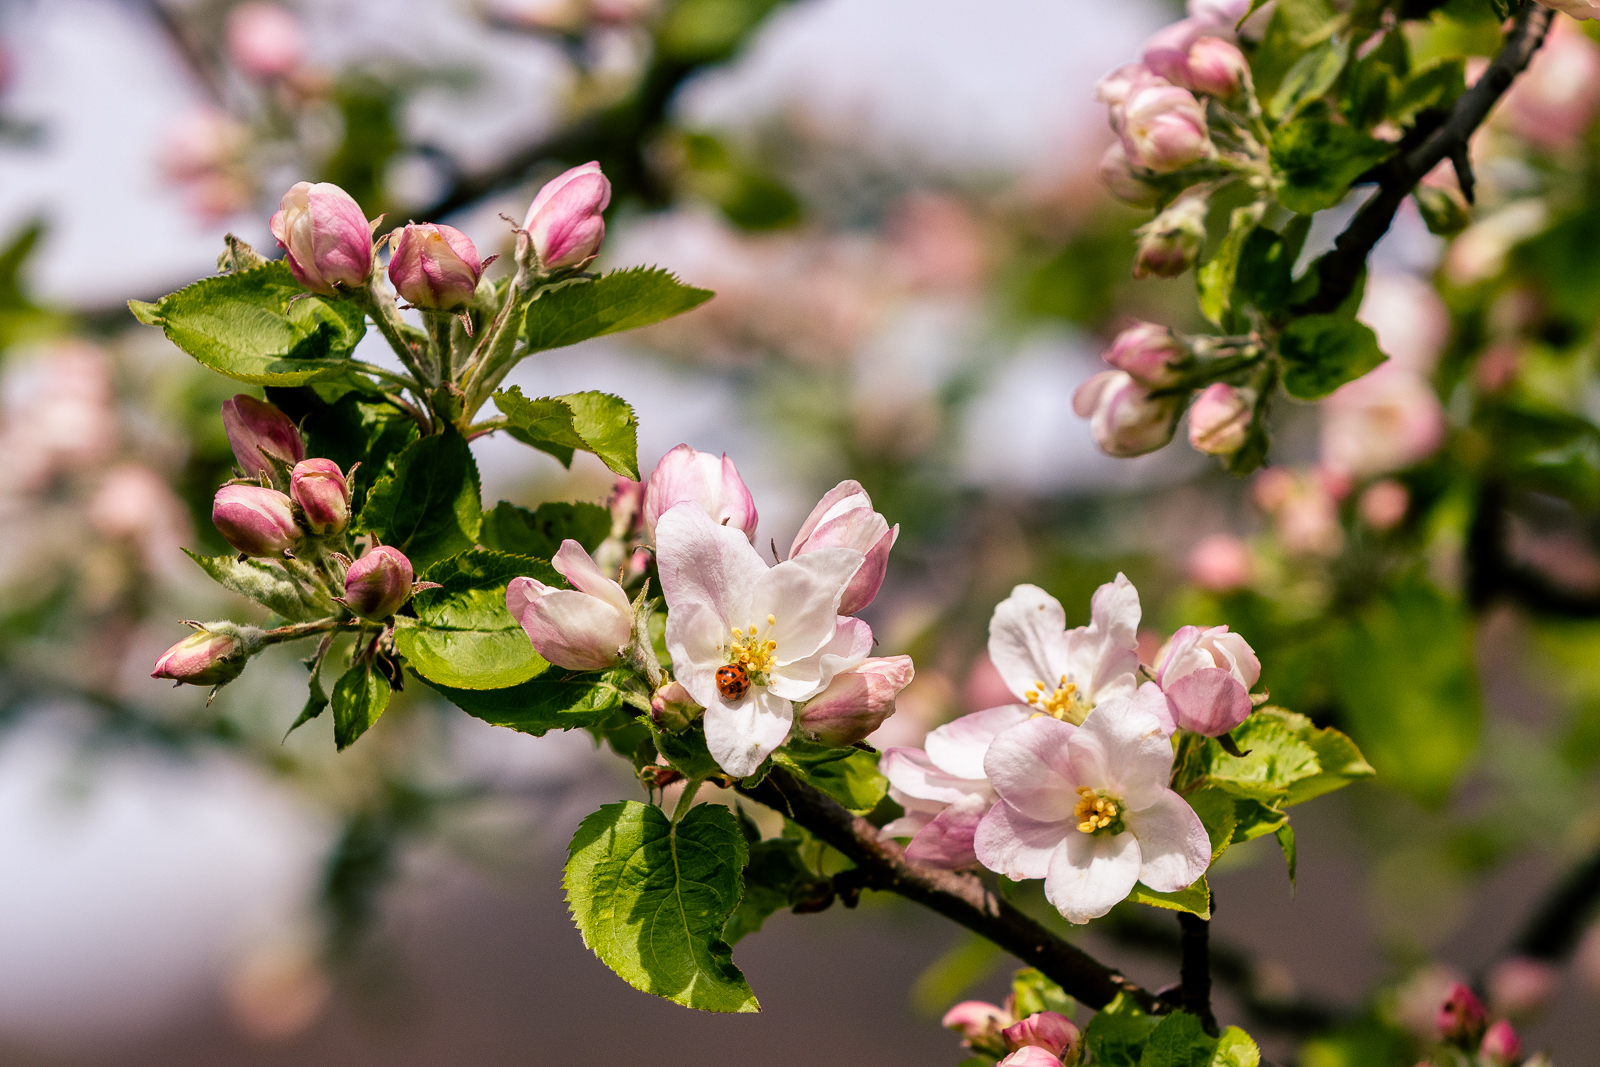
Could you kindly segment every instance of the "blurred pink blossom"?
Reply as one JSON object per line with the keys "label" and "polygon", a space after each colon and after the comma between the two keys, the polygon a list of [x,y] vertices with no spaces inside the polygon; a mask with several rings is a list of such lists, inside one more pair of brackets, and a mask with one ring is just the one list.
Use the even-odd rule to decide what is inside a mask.
{"label": "blurred pink blossom", "polygon": [[305,30],[297,17],[282,6],[262,0],[252,0],[235,8],[230,12],[227,23],[227,48],[230,59],[241,71],[257,79],[268,80],[289,74],[302,65],[307,45]]}
{"label": "blurred pink blossom", "polygon": [[91,526],[101,538],[131,542],[138,550],[148,571],[166,570],[182,544],[191,538],[192,530],[188,512],[183,503],[161,477],[149,468],[135,463],[127,463],[109,469],[87,505],[87,516]]}
{"label": "blurred pink blossom", "polygon": [[1380,475],[1411,467],[1432,455],[1443,441],[1446,428],[1443,407],[1429,381],[1398,363],[1388,363],[1343,386],[1322,402],[1321,453],[1322,463],[1333,472],[1358,477]]}
{"label": "blurred pink blossom", "polygon": [[1593,121],[1600,106],[1600,48],[1570,19],[1557,18],[1542,48],[1536,53],[1526,72],[1516,80],[1504,98],[1498,116],[1512,133],[1533,146],[1554,151],[1574,147]]}
{"label": "blurred pink blossom", "polygon": [[1523,956],[1513,956],[1497,962],[1488,972],[1487,983],[1490,1006],[1495,1012],[1520,1019],[1539,1014],[1548,1007],[1557,990],[1558,974],[1556,967],[1547,961]]}
{"label": "blurred pink blossom", "polygon": [[1363,520],[1377,531],[1387,531],[1398,525],[1404,518],[1410,503],[1410,494],[1404,485],[1391,479],[1385,479],[1370,486],[1361,495],[1358,506]]}
{"label": "blurred pink blossom", "polygon": [[1279,538],[1285,550],[1294,556],[1335,556],[1343,549],[1343,534],[1339,524],[1336,499],[1315,472],[1297,471],[1273,466],[1256,475],[1253,490],[1257,505],[1274,519]]}
{"label": "blurred pink blossom", "polygon": [[1188,556],[1187,569],[1190,580],[1202,588],[1212,592],[1224,593],[1243,588],[1249,584],[1253,576],[1254,562],[1251,550],[1241,539],[1229,534],[1213,534],[1204,538],[1195,545]]}
{"label": "blurred pink blossom", "polygon": [[1380,270],[1373,273],[1367,284],[1357,318],[1374,330],[1380,347],[1393,363],[1421,375],[1431,375],[1451,334],[1450,312],[1434,287],[1411,274]]}

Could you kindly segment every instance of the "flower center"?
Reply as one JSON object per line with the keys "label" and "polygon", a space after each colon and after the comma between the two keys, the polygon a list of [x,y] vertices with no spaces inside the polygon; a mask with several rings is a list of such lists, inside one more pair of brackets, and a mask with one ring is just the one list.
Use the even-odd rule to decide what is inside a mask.
{"label": "flower center", "polygon": [[1074,725],[1081,725],[1094,706],[1080,695],[1077,685],[1069,682],[1066,675],[1062,675],[1058,686],[1052,689],[1042,680],[1036,681],[1034,689],[1025,694],[1027,702],[1041,712]]}
{"label": "flower center", "polygon": [[[776,641],[767,638],[755,624],[743,629],[736,627],[731,628],[731,638],[723,648],[729,663],[742,666],[755,684],[765,684],[765,674],[775,666],[774,654],[777,647]],[[769,614],[766,619],[768,633],[776,622],[775,616]]]}
{"label": "flower center", "polygon": [[1078,821],[1077,828],[1081,833],[1114,835],[1122,832],[1125,828],[1121,818],[1118,803],[1102,791],[1097,791],[1081,786],[1078,790],[1079,799],[1075,807],[1074,816]]}

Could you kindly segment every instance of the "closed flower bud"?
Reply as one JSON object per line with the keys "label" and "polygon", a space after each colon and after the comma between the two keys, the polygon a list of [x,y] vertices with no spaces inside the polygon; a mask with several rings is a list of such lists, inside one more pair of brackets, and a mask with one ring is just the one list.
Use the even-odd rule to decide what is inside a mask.
{"label": "closed flower bud", "polygon": [[1511,1024],[1505,1020],[1500,1020],[1489,1027],[1482,1040],[1480,1051],[1481,1058],[1490,1067],[1513,1067],[1520,1060],[1522,1051],[1521,1043]]}
{"label": "closed flower bud", "polygon": [[1008,1046],[1014,1052],[1025,1047],[1034,1047],[1043,1049],[1059,1059],[1065,1059],[1075,1052],[1080,1036],[1079,1029],[1068,1019],[1056,1011],[1040,1011],[1003,1030],[1002,1035]]}
{"label": "closed flower bud", "polygon": [[889,553],[898,536],[899,526],[890,528],[885,518],[874,510],[869,496],[857,481],[843,481],[821,499],[804,522],[791,547],[790,559],[820,548],[850,548],[862,553],[866,558],[846,589],[838,608],[839,615],[854,615],[871,603],[884,580]]}
{"label": "closed flower bud", "polygon": [[222,421],[238,466],[250,478],[264,473],[271,477],[276,475],[275,465],[266,457],[275,457],[286,466],[292,466],[304,458],[304,443],[294,423],[274,405],[241,393],[222,403]]}
{"label": "closed flower bud", "polygon": [[872,733],[893,713],[897,694],[911,681],[914,673],[911,656],[870,658],[851,670],[838,674],[824,691],[806,704],[799,717],[802,728],[824,744],[845,747],[862,740]]}
{"label": "closed flower bud", "polygon": [[522,625],[536,651],[553,665],[571,670],[596,670],[615,664],[632,637],[633,608],[620,585],[605,574],[577,541],[567,538],[551,560],[553,568],[570,582],[571,590],[552,586],[530,577],[513,578],[506,591],[507,610]]}
{"label": "closed flower bud", "polygon": [[740,530],[753,540],[758,521],[758,516],[751,494],[740,477],[732,460],[725,455],[699,452],[684,443],[667,452],[648,478],[645,486],[642,519],[646,541],[654,545],[656,525],[661,516],[677,504],[686,501],[698,502],[713,522]]}
{"label": "closed flower bud", "polygon": [[1161,448],[1172,439],[1179,413],[1179,398],[1152,398],[1147,389],[1125,372],[1112,370],[1100,373],[1086,381],[1075,393],[1073,401],[1075,413],[1091,419],[1091,430],[1098,446],[1109,455],[1125,457],[1137,456]]}
{"label": "closed flower bud", "polygon": [[611,187],[598,162],[591,162],[566,171],[546,184],[531,202],[518,243],[518,262],[527,263],[532,252],[531,268],[544,273],[583,266],[598,254],[605,232],[603,212],[610,203]]}
{"label": "closed flower bud", "polygon": [[1095,94],[1097,100],[1107,105],[1110,124],[1113,130],[1121,131],[1126,101],[1135,90],[1148,84],[1169,84],[1157,75],[1143,63],[1124,65],[1101,79],[1096,85]]}
{"label": "closed flower bud", "polygon": [[278,78],[293,72],[303,63],[306,47],[305,31],[296,17],[283,7],[261,0],[252,0],[235,8],[230,12],[227,23],[227,46],[230,59],[246,74],[264,80]]}
{"label": "closed flower bud", "polygon": [[380,546],[373,548],[351,564],[346,574],[344,602],[354,614],[369,621],[382,622],[392,616],[411,596],[414,574],[412,564],[402,552],[391,546]]}
{"label": "closed flower bud", "polygon": [[1496,963],[1489,971],[1487,981],[1490,1003],[1495,1011],[1520,1019],[1535,1015],[1548,1008],[1557,990],[1558,972],[1550,962],[1525,956],[1514,956]]}
{"label": "closed flower bud", "polygon": [[477,251],[469,238],[458,230],[446,225],[412,223],[405,226],[395,239],[388,269],[390,279],[400,297],[416,307],[432,310],[455,310],[471,302],[484,268]]}
{"label": "closed flower bud", "polygon": [[1207,387],[1194,402],[1189,413],[1189,441],[1196,450],[1213,455],[1227,456],[1237,452],[1245,443],[1249,435],[1254,413],[1254,399],[1250,392],[1218,381]]}
{"label": "closed flower bud", "polygon": [[319,535],[342,532],[348,526],[350,507],[350,492],[345,476],[336,463],[328,459],[314,458],[301,461],[292,469],[290,494],[303,511],[306,523],[311,532]]}
{"label": "closed flower bud", "polygon": [[1240,50],[1233,43],[1214,36],[1203,36],[1196,40],[1188,50],[1179,84],[1195,92],[1226,100],[1236,95],[1248,79],[1248,63]]}
{"label": "closed flower bud", "polygon": [[151,676],[199,686],[216,686],[226,684],[241,673],[250,656],[260,645],[258,630],[229,623],[215,623],[198,630],[170,648],[158,660]]}
{"label": "closed flower bud", "polygon": [[293,547],[303,535],[294,518],[291,498],[276,490],[254,485],[225,485],[215,495],[212,516],[214,524],[227,542],[240,552],[252,557],[277,557]]}
{"label": "closed flower bud", "polygon": [[1133,275],[1137,279],[1152,277],[1169,278],[1179,276],[1193,265],[1205,236],[1206,201],[1198,197],[1187,197],[1178,201],[1136,231],[1139,236]]}
{"label": "closed flower bud", "polygon": [[1115,141],[1108,147],[1100,162],[1098,172],[1100,179],[1113,196],[1124,202],[1137,207],[1154,207],[1159,201],[1160,195],[1158,190],[1136,174],[1125,149],[1120,141]]}
{"label": "closed flower bud", "polygon": [[962,1035],[964,1046],[999,1056],[1007,1049],[1001,1032],[1016,1021],[1010,1010],[987,1002],[965,1001],[955,1005],[942,1017],[941,1025]]}
{"label": "closed flower bud", "polygon": [[1061,1067],[1063,1061],[1046,1050],[1036,1046],[1024,1046],[999,1061],[996,1067]]}
{"label": "closed flower bud", "polygon": [[286,253],[293,276],[307,289],[323,295],[335,295],[339,286],[354,288],[363,286],[373,274],[374,262],[372,232],[357,202],[336,184],[297,182],[284,195],[269,224],[272,233]]}
{"label": "closed flower bud", "polygon": [[1159,173],[1171,172],[1210,157],[1212,151],[1204,109],[1189,90],[1164,83],[1147,82],[1134,88],[1123,103],[1120,134],[1129,159],[1134,164]]}
{"label": "closed flower bud", "polygon": [[1457,982],[1452,987],[1438,1013],[1437,1020],[1440,1036],[1444,1041],[1468,1049],[1476,1044],[1484,1034],[1487,1021],[1487,1012],[1480,1000],[1464,983]]}
{"label": "closed flower bud", "polygon": [[1120,332],[1103,358],[1108,365],[1129,374],[1134,380],[1151,388],[1162,388],[1176,384],[1179,378],[1175,365],[1189,355],[1189,348],[1167,328],[1153,323],[1141,322]]}
{"label": "closed flower bud", "polygon": [[671,733],[682,732],[705,711],[679,682],[673,681],[659,686],[652,695],[650,716],[656,727]]}

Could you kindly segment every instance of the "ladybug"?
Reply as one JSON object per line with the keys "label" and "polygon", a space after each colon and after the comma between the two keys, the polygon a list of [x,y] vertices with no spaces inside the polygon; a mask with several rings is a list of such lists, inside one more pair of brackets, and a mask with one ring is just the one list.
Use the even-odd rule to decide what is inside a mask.
{"label": "ladybug", "polygon": [[749,692],[750,682],[748,674],[743,666],[736,664],[728,664],[718,668],[716,675],[716,683],[720,693],[730,701],[740,700]]}

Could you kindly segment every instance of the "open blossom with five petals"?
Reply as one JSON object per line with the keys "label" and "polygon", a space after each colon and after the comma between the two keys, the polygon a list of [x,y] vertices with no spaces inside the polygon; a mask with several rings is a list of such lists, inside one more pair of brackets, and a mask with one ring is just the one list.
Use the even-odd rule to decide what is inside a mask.
{"label": "open blossom with five petals", "polygon": [[880,771],[890,782],[889,796],[902,806],[906,814],[882,827],[882,838],[910,838],[905,855],[913,862],[953,870],[978,862],[972,843],[978,824],[998,799],[984,773],[984,757],[992,741],[1002,732],[1029,720],[1033,713],[1024,705],[1006,705],[966,715],[929,733],[922,748],[896,747],[886,750],[880,759]]}
{"label": "open blossom with five petals", "polygon": [[990,623],[988,654],[1011,692],[1035,709],[1075,725],[1081,723],[1098,701],[1112,695],[1133,693],[1138,669],[1137,632],[1141,611],[1137,590],[1120,572],[1114,581],[1099,586],[1091,600],[1091,624],[1067,631],[1062,603],[1035,585],[1020,585],[996,607]]}
{"label": "open blossom with five petals", "polygon": [[847,547],[864,553],[865,561],[848,588],[839,608],[840,615],[855,615],[874,599],[885,577],[889,553],[898,537],[898,524],[891,529],[884,517],[873,509],[871,499],[858,481],[846,480],[827,493],[814,508],[799,530],[791,548],[790,557],[794,558],[819,548]]}
{"label": "open blossom with five petals", "polygon": [[1177,631],[1157,659],[1156,683],[1166,694],[1168,712],[1163,718],[1169,734],[1177,727],[1207,736],[1220,736],[1241,724],[1253,708],[1249,691],[1261,677],[1260,661],[1243,637],[1222,625],[1205,629],[1186,625]]}
{"label": "open blossom with five petals", "polygon": [[[691,500],[672,507],[656,524],[656,546],[661,586],[669,611],[665,636],[676,679],[705,710],[704,721],[708,748],[722,770],[738,778],[750,774],[790,735],[795,705],[825,691],[834,676],[863,662],[871,651],[872,633],[865,623],[837,615],[838,604],[865,557],[849,548],[821,548],[768,568],[741,530],[716,523],[698,502]],[[719,669],[732,665],[742,672],[749,685],[725,695],[717,674]]]}
{"label": "open blossom with five petals", "polygon": [[1043,878],[1046,898],[1071,922],[1082,923],[1107,913],[1141,882],[1157,892],[1174,892],[1199,880],[1210,863],[1211,848],[1203,823],[1182,797],[1168,787],[1174,753],[1162,721],[1167,699],[1154,684],[1143,685],[1134,694],[1106,697],[1080,727],[1041,715],[998,735],[985,757],[985,770],[1000,799],[978,827],[974,850],[985,867],[1013,879]]}
{"label": "open blossom with five petals", "polygon": [[506,594],[507,608],[526,631],[535,649],[553,665],[574,670],[602,669],[618,661],[621,648],[629,643],[632,629],[632,607],[620,584],[606,576],[578,542],[566,538],[552,560],[552,565],[573,587],[570,591],[550,586],[530,577],[517,577],[509,583]]}

